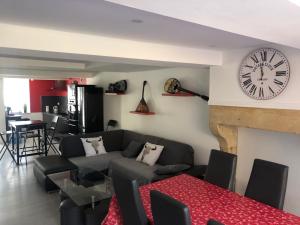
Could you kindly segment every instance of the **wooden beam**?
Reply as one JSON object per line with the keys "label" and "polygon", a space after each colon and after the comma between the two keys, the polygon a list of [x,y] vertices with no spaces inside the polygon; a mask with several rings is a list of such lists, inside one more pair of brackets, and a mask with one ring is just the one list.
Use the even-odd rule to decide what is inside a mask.
{"label": "wooden beam", "polygon": [[209,114],[210,112],[209,120],[210,128],[212,132],[218,139],[220,146],[221,150],[233,153],[237,153],[238,128],[241,127],[259,129],[272,131],[285,132],[297,134],[300,134],[300,110],[279,109],[259,108],[243,107],[223,106],[211,105],[209,108]]}

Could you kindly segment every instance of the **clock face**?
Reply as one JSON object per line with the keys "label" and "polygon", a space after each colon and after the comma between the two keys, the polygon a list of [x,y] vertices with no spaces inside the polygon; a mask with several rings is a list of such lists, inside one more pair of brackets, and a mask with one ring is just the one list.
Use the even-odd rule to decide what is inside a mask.
{"label": "clock face", "polygon": [[287,58],[279,51],[275,49],[269,48],[261,48],[249,54],[243,61],[240,68],[239,77],[240,85],[242,89],[249,97],[260,100],[264,100],[271,99],[277,96],[284,90],[288,83],[290,74],[289,64]]}

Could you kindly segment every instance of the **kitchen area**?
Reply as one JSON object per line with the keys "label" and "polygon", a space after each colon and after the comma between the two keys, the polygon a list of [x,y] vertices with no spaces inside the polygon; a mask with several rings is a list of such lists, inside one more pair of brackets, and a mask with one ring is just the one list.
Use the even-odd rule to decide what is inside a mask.
{"label": "kitchen area", "polygon": [[[29,83],[28,87],[29,91],[29,98],[28,103],[16,111],[16,107],[12,108],[9,104],[5,104],[6,128],[8,131],[9,127],[8,121],[12,120],[17,120],[20,118],[27,118],[31,120],[41,120],[49,124],[58,118],[57,131],[59,133],[68,134],[89,133],[103,130],[103,89],[95,86],[86,84],[86,79],[82,78],[68,78],[70,79],[58,80],[46,80],[26,79]],[[19,97],[24,96],[22,93]]]}

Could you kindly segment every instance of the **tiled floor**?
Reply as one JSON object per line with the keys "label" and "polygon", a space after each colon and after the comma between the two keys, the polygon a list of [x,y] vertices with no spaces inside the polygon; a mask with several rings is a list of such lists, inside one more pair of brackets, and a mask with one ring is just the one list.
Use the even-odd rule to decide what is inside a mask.
{"label": "tiled floor", "polygon": [[34,158],[29,158],[27,167],[25,164],[25,160],[23,160],[24,163],[18,167],[13,163],[8,153],[0,163],[0,225],[59,225],[59,213],[58,209],[59,205],[59,198],[58,193],[46,193],[37,183],[33,174],[32,167],[33,166],[32,159]]}

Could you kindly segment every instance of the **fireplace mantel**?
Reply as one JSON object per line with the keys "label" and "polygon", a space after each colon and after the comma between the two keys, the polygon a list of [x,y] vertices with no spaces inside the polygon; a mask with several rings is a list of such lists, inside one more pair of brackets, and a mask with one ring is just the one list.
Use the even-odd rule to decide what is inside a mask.
{"label": "fireplace mantel", "polygon": [[300,134],[300,110],[279,109],[261,108],[242,107],[226,106],[211,105],[209,108],[210,117],[209,122],[211,131],[218,139],[220,145],[220,149],[224,151],[232,153],[237,154],[238,127],[252,128],[273,131],[286,132],[291,133]]}

